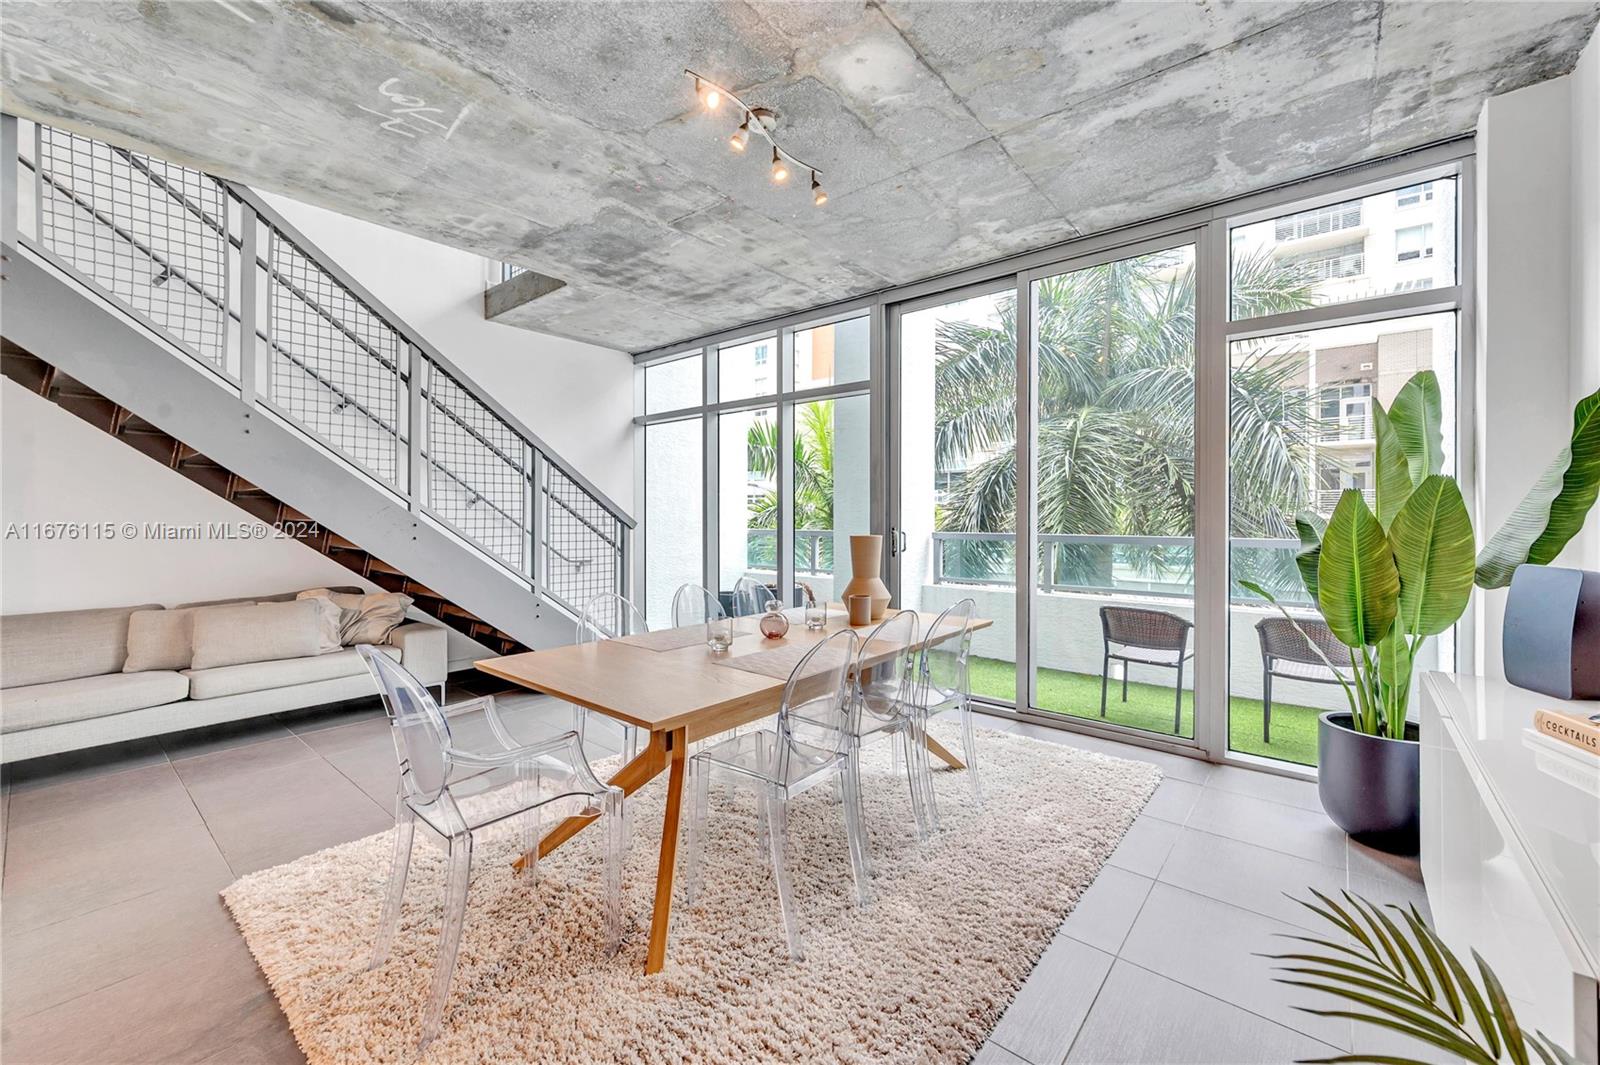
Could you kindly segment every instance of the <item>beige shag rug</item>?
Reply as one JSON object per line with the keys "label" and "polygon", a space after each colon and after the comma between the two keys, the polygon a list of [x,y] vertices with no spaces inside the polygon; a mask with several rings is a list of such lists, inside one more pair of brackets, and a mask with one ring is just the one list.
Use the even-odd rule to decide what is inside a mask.
{"label": "beige shag rug", "polygon": [[[916,844],[904,783],[889,775],[887,743],[868,748],[863,789],[875,868],[873,905],[855,909],[841,814],[826,786],[805,794],[791,808],[790,862],[807,955],[798,964],[787,957],[768,865],[757,846],[754,792],[720,782],[712,788],[702,893],[692,908],[682,901],[682,848],[667,967],[655,977],[643,973],[666,777],[637,794],[625,885],[630,934],[617,956],[601,954],[598,834],[585,831],[542,863],[538,883],[513,875],[514,837],[480,835],[463,944],[441,1033],[422,1059],[429,1062],[609,1063],[614,1062],[965,1062],[984,1039],[1161,779],[1156,767],[986,729],[979,734],[987,804],[974,808],[963,772],[935,773],[944,830],[930,844]],[[413,1061],[440,923],[443,862],[420,828],[401,926],[388,964],[364,972],[389,861],[390,833],[375,835],[240,879],[222,893],[311,1063]]]}

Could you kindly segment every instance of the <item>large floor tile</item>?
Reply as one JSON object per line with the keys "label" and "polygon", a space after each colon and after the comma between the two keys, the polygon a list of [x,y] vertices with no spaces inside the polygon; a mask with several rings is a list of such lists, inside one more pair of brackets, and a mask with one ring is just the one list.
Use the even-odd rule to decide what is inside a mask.
{"label": "large floor tile", "polygon": [[1153,880],[1115,866],[1107,865],[1100,872],[1063,924],[1061,932],[1111,955],[1118,953],[1147,896]]}
{"label": "large floor tile", "polygon": [[1340,1020],[1313,1016],[1293,1008],[1311,1001],[1309,992],[1273,982],[1273,962],[1257,954],[1280,952],[1288,946],[1283,934],[1300,934],[1300,928],[1158,882],[1153,887],[1119,954],[1120,958],[1330,1044],[1343,1047],[1348,1043],[1348,1026]]}
{"label": "large floor tile", "polygon": [[173,769],[188,789],[220,781],[225,781],[243,775],[281,769],[294,763],[317,759],[317,754],[295,734],[283,731],[281,735],[246,745],[219,748],[206,753],[178,759],[172,763]]}
{"label": "large floor tile", "polygon": [[383,717],[385,713],[380,699],[376,694],[372,696],[316,707],[284,712],[274,715],[277,721],[290,731],[297,733],[311,732],[327,728],[333,728],[374,717]]}
{"label": "large floor tile", "polygon": [[1114,958],[1062,933],[1055,938],[990,1035],[990,1040],[1034,1065],[1058,1065],[1063,1059],[1091,1007]]}
{"label": "large floor tile", "polygon": [[1250,796],[1297,807],[1314,812],[1322,812],[1322,807],[1315,782],[1234,766],[1214,766],[1206,782],[1208,787]]}
{"label": "large floor tile", "polygon": [[273,715],[217,724],[165,735],[159,738],[170,759],[175,760],[211,754],[230,749],[285,737],[292,733]]}
{"label": "large floor tile", "polygon": [[26,931],[13,931],[8,924],[3,937],[1,980],[4,984],[4,1020],[8,1023],[144,972],[163,963],[237,937],[237,929],[221,901],[215,884],[185,883],[166,886],[136,897]]}
{"label": "large floor tile", "polygon": [[1391,855],[1363,845],[1353,840],[1347,840],[1347,855],[1350,890],[1380,905],[1394,904],[1406,907],[1415,905],[1426,920],[1431,916],[1419,860],[1415,857]]}
{"label": "large floor tile", "polygon": [[169,885],[188,884],[216,891],[231,881],[232,873],[198,812],[187,798],[180,804],[162,796],[13,828],[7,842],[9,855],[3,886],[6,931],[20,932],[131,899]]}
{"label": "large floor tile", "polygon": [[1181,825],[1140,814],[1134,821],[1117,848],[1108,859],[1108,864],[1152,879],[1157,876],[1179,834],[1183,829]]}
{"label": "large floor tile", "polygon": [[292,1040],[285,1041],[288,1025],[243,942],[235,937],[6,1025],[0,1055],[9,1063],[125,1063],[129,1065],[174,1065],[191,1062],[251,1060],[249,1047],[261,1053],[271,1048],[278,1056],[253,1060],[294,1061],[304,1059],[291,1055]]}
{"label": "large floor tile", "polygon": [[1067,1059],[1069,1063],[1151,1065],[1274,1065],[1307,1058],[1334,1056],[1335,1048],[1226,1002],[1119,959],[1113,966]]}
{"label": "large floor tile", "polygon": [[1188,821],[1192,812],[1207,790],[1201,785],[1175,778],[1167,778],[1162,780],[1150,800],[1141,812],[1142,816],[1151,817],[1182,825]]}
{"label": "large floor tile", "polygon": [[121,771],[90,776],[68,776],[51,783],[42,783],[17,791],[10,800],[13,829],[81,816],[99,817],[124,804],[164,799],[180,807],[188,800],[183,785],[170,763],[164,759]]}
{"label": "large floor tile", "polygon": [[1004,1048],[991,1040],[984,1043],[973,1056],[970,1065],[1036,1065]]}
{"label": "large floor tile", "polygon": [[1280,851],[1336,868],[1345,868],[1345,835],[1323,813],[1208,787],[1194,806],[1188,821],[1188,827]]}
{"label": "large floor tile", "polygon": [[326,761],[314,759],[193,785],[190,793],[224,856],[237,876],[276,865],[315,851],[381,831],[392,825],[392,811],[386,810]]}
{"label": "large floor tile", "polygon": [[121,772],[167,761],[167,754],[157,739],[145,738],[29,759],[6,766],[4,770],[8,782],[16,794],[33,787],[61,783],[68,780]]}
{"label": "large floor tile", "polygon": [[1321,933],[1325,927],[1293,899],[1310,899],[1309,888],[1314,887],[1324,892],[1337,892],[1345,883],[1345,871],[1289,854],[1184,827],[1159,874],[1159,881]]}

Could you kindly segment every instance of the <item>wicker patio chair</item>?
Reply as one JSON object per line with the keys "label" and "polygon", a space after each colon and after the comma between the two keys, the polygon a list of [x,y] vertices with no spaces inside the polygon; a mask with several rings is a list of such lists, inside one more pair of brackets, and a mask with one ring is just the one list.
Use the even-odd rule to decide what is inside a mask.
{"label": "wicker patio chair", "polygon": [[1100,611],[1104,641],[1100,716],[1105,717],[1110,660],[1116,659],[1123,663],[1122,701],[1127,702],[1129,666],[1134,663],[1176,669],[1174,734],[1181,732],[1181,723],[1184,664],[1194,653],[1189,648],[1189,636],[1193,626],[1189,620],[1164,611],[1127,607],[1101,606]]}
{"label": "wicker patio chair", "polygon": [[1294,622],[1280,616],[1267,616],[1256,624],[1263,666],[1262,697],[1264,710],[1263,725],[1263,742],[1270,742],[1270,726],[1272,706],[1272,680],[1274,676],[1313,683],[1336,684],[1341,679],[1313,649],[1312,642],[1336,668],[1349,670],[1352,652],[1333,635],[1325,622],[1319,618],[1298,619]]}

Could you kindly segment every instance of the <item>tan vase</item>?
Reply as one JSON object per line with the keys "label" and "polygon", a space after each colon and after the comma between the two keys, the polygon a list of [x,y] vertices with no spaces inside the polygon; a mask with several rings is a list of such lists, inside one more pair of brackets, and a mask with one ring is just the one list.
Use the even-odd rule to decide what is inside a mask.
{"label": "tan vase", "polygon": [[880,576],[881,568],[883,539],[882,535],[853,535],[849,537],[852,566],[852,577],[839,596],[847,604],[851,595],[869,595],[872,600],[872,621],[880,620],[886,612],[890,601],[890,593]]}

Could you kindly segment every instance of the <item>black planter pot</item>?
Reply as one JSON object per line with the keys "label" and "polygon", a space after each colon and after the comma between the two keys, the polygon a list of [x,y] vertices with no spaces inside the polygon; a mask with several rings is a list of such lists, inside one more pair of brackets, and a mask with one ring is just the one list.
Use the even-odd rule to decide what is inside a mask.
{"label": "black planter pot", "polygon": [[1319,797],[1326,813],[1341,829],[1364,844],[1395,854],[1417,854],[1419,838],[1420,754],[1417,725],[1408,722],[1404,741],[1362,734],[1352,728],[1352,716],[1347,712],[1328,712],[1319,716]]}

